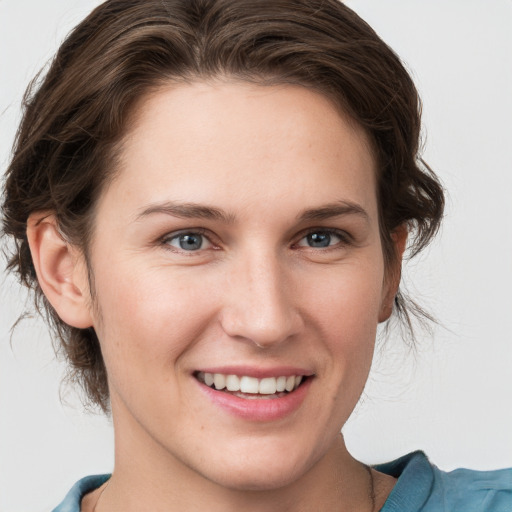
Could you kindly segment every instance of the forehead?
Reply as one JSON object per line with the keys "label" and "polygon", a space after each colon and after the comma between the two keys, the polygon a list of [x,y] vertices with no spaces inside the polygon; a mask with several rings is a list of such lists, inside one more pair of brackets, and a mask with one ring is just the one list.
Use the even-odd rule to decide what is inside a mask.
{"label": "forehead", "polygon": [[346,199],[360,203],[371,214],[376,212],[375,162],[366,134],[323,95],[299,86],[264,86],[235,82],[176,84],[163,87],[144,98],[138,105],[122,143],[118,176],[100,200],[121,201],[126,208],[129,203],[135,208],[147,203],[170,200],[210,204],[214,202],[223,208],[247,210],[250,205],[264,209],[271,204],[285,210],[290,199],[292,203],[303,202],[306,208],[316,201],[327,203]]}

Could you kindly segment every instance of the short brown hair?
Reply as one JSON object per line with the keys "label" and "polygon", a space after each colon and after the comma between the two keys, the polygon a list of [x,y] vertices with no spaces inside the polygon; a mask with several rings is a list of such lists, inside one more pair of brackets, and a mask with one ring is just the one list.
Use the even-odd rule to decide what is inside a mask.
{"label": "short brown hair", "polygon": [[[108,411],[109,396],[105,369],[95,329],[77,329],[62,322],[44,296],[38,284],[26,236],[27,217],[35,211],[54,211],[64,236],[88,253],[95,202],[104,186],[116,170],[116,153],[136,101],[154,87],[174,81],[184,82],[223,76],[261,84],[296,84],[311,88],[329,97],[366,132],[374,148],[378,169],[378,199],[383,252],[388,265],[395,257],[391,236],[394,230],[405,223],[413,235],[410,251],[417,253],[431,240],[440,225],[444,204],[443,191],[434,173],[418,158],[421,106],[415,86],[398,57],[361,18],[338,0],[109,0],[95,9],[64,41],[44,78],[30,85],[24,100],[24,114],[15,143],[13,157],[6,174],[2,229],[16,241],[7,268],[18,273],[21,281],[35,292],[36,304],[47,317],[69,362],[72,377],[81,384],[90,400]],[[395,311],[411,322],[400,292],[395,300]]]}

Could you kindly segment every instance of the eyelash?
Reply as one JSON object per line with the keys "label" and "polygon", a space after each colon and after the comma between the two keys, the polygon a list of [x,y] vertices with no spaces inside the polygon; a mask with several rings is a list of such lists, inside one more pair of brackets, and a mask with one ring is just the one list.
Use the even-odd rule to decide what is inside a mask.
{"label": "eyelash", "polygon": [[[347,246],[353,244],[353,240],[352,236],[345,231],[337,229],[331,228],[312,228],[301,234],[298,242],[293,246],[305,247],[309,249],[321,249],[326,250],[339,248],[341,246]],[[317,248],[309,246],[300,246],[299,243],[304,239],[313,234],[322,234],[327,235],[331,237],[335,236],[335,237],[339,238],[339,242],[322,248]]]}
{"label": "eyelash", "polygon": [[[298,241],[291,246],[295,249],[302,247],[306,249],[328,251],[353,244],[353,239],[351,235],[345,231],[331,228],[312,228],[300,234]],[[167,234],[160,239],[160,243],[165,249],[176,253],[192,255],[206,249],[201,247],[196,250],[192,250],[188,251],[182,248],[175,247],[169,244],[171,241],[177,239],[182,236],[189,235],[199,235],[211,245],[208,249],[219,249],[218,245],[212,241],[212,235],[208,230],[201,228],[193,228]],[[330,237],[336,237],[340,240],[337,243],[323,247],[315,247],[307,245],[300,245],[300,242],[312,234],[319,234],[326,235]]]}
{"label": "eyelash", "polygon": [[193,229],[180,230],[180,231],[167,234],[160,239],[160,244],[166,249],[173,252],[177,252],[181,254],[192,254],[201,250],[201,247],[196,251],[188,251],[184,249],[180,249],[176,247],[170,245],[170,241],[177,239],[182,236],[189,235],[200,235],[204,239],[205,239],[216,249],[216,244],[211,240],[212,236],[208,231],[202,228],[191,228]]}

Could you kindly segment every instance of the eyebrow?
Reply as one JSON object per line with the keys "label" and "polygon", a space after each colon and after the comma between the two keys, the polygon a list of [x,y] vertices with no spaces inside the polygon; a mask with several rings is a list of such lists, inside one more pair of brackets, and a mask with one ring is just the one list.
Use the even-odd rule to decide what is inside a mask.
{"label": "eyebrow", "polygon": [[308,209],[299,214],[298,219],[300,221],[319,221],[341,216],[354,215],[362,217],[367,222],[369,222],[370,218],[367,212],[363,207],[356,203],[345,201],[336,202],[324,205],[317,208]]}
{"label": "eyebrow", "polygon": [[[180,218],[191,218],[213,220],[220,221],[227,224],[233,224],[236,220],[235,215],[216,207],[194,203],[178,203],[170,201],[153,204],[145,208],[137,215],[136,221],[153,214],[165,214]],[[369,222],[369,216],[365,209],[356,203],[345,201],[338,201],[340,202],[331,203],[318,207],[305,210],[297,216],[298,222],[319,221],[341,216],[354,215],[362,217],[367,222]]]}
{"label": "eyebrow", "polygon": [[235,219],[234,215],[228,213],[216,207],[194,203],[179,203],[168,201],[167,202],[159,203],[148,206],[137,215],[136,220],[139,220],[150,215],[159,213],[169,215],[180,218],[195,218],[221,221],[227,224],[233,223]]}

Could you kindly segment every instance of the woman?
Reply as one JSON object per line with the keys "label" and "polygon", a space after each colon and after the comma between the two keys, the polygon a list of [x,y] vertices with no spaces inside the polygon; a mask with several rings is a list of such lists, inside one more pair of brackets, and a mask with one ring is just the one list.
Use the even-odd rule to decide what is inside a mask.
{"label": "woman", "polygon": [[112,1],[97,8],[64,43],[44,82],[29,102],[5,186],[5,230],[19,245],[10,265],[42,300],[68,357],[90,398],[113,416],[117,455],[113,475],[81,480],[57,510],[228,510],[241,507],[251,510],[441,510],[441,504],[459,509],[507,510],[511,497],[503,490],[510,472],[443,474],[418,453],[380,468],[369,468],[351,457],[339,432],[358,401],[370,368],[377,326],[394,313],[409,318],[399,287],[401,259],[409,236],[411,251],[420,251],[436,233],[443,210],[443,193],[434,175],[418,159],[419,116],[417,92],[398,59],[363,21],[338,2],[195,2]]}

